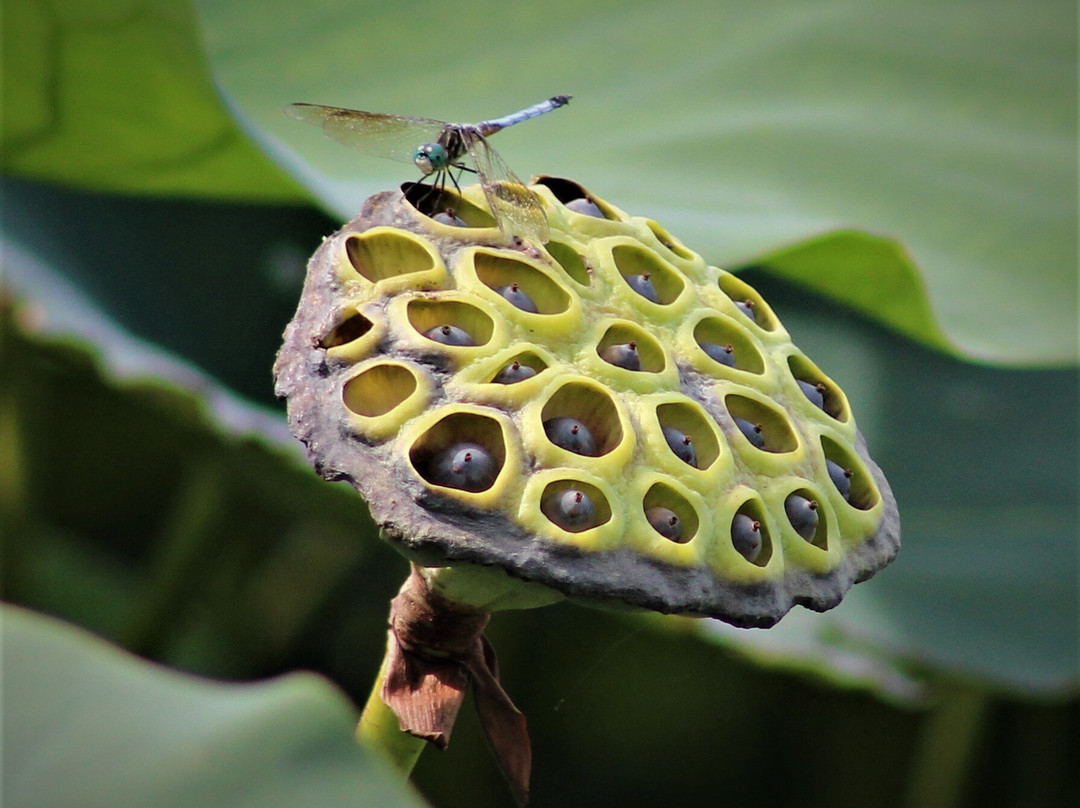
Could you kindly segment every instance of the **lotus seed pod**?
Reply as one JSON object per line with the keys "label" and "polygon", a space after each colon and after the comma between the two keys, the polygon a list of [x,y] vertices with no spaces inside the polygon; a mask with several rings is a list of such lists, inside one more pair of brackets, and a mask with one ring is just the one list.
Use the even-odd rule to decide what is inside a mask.
{"label": "lotus seed pod", "polygon": [[646,516],[650,524],[658,533],[666,538],[677,542],[682,538],[683,530],[681,521],[676,513],[670,509],[662,506],[654,506],[646,509]]}
{"label": "lotus seed pod", "polygon": [[532,313],[539,313],[536,305],[530,297],[515,283],[498,288],[499,294],[520,310]]}
{"label": "lotus seed pod", "polygon": [[824,411],[825,410],[824,395],[826,388],[823,383],[812,384],[803,380],[797,380],[800,388],[806,396],[815,406]]}
{"label": "lotus seed pod", "polygon": [[551,442],[569,451],[582,455],[593,456],[597,454],[595,441],[589,429],[579,420],[566,416],[562,416],[549,419],[543,423],[545,432]]}
{"label": "lotus seed pod", "polygon": [[687,464],[696,468],[698,464],[697,459],[697,454],[691,436],[688,435],[673,427],[665,427],[662,428],[664,437],[668,445],[677,457]]}
{"label": "lotus seed pod", "polygon": [[[711,265],[654,221],[629,215],[571,181],[544,176],[529,187],[530,210],[516,208],[526,197],[493,195],[497,216],[481,186],[463,187],[460,195],[411,185],[367,199],[356,219],[323,242],[309,264],[305,290],[276,365],[277,391],[288,400],[290,425],[322,475],[348,481],[362,493],[383,535],[405,555],[424,564],[490,568],[574,598],[720,618],[738,626],[768,627],[798,603],[820,611],[835,606],[850,587],[885,566],[899,550],[899,522],[891,490],[857,430],[856,411],[836,384],[804,356],[762,296],[738,276]],[[449,208],[464,226],[448,227],[429,218]],[[525,221],[539,210],[547,216],[543,230]]]}
{"label": "lotus seed pod", "polygon": [[477,344],[474,340],[466,331],[459,327],[447,324],[443,324],[432,328],[424,332],[424,336],[436,342],[447,345],[456,346],[473,346]]}
{"label": "lotus seed pod", "polygon": [[641,358],[638,352],[636,342],[632,341],[628,343],[610,345],[600,354],[604,360],[610,364],[633,371],[641,371]]}
{"label": "lotus seed pod", "polygon": [[501,369],[493,379],[493,383],[504,384],[513,384],[535,376],[537,371],[532,367],[515,360]]}
{"label": "lotus seed pod", "polygon": [[569,532],[580,532],[593,526],[596,516],[596,509],[590,497],[582,491],[574,489],[567,489],[548,498],[541,506],[542,512],[553,522]]}
{"label": "lotus seed pod", "polygon": [[660,299],[649,272],[645,272],[637,275],[627,276],[626,280],[628,284],[633,290],[646,299],[654,303],[659,303]]}
{"label": "lotus seed pod", "polygon": [[710,358],[719,363],[729,367],[736,367],[733,345],[729,344],[721,346],[714,343],[701,343],[701,347]]}
{"label": "lotus seed pod", "polygon": [[427,476],[430,481],[439,485],[473,492],[485,490],[491,486],[498,474],[498,466],[494,458],[484,447],[474,443],[462,443],[449,446],[438,453],[433,459]]}
{"label": "lotus seed pod", "polygon": [[761,533],[761,523],[744,514],[739,513],[734,518],[731,524],[731,539],[735,548],[743,557],[752,562],[756,561],[760,555],[763,545],[763,541]]}
{"label": "lotus seed pod", "polygon": [[813,539],[817,530],[819,519],[817,502],[797,494],[792,493],[785,500],[785,512],[791,525],[800,536],[808,541]]}
{"label": "lotus seed pod", "polygon": [[852,471],[844,468],[837,463],[830,459],[826,459],[826,464],[831,481],[845,500],[850,500]]}
{"label": "lotus seed pod", "polygon": [[753,446],[761,450],[765,450],[765,442],[762,425],[753,423],[740,417],[735,417],[736,424],[742,433]]}

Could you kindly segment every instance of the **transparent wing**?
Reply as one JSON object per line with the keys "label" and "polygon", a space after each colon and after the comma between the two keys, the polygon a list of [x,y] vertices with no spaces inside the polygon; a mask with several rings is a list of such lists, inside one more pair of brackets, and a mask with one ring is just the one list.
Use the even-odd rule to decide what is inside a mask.
{"label": "transparent wing", "polygon": [[513,172],[475,127],[462,127],[461,132],[466,144],[468,154],[477,172],[488,203],[499,228],[509,234],[537,241],[542,244],[548,242],[549,232],[546,213],[539,198]]}
{"label": "transparent wing", "polygon": [[435,142],[448,124],[432,119],[376,113],[305,103],[294,103],[285,108],[286,113],[295,119],[321,127],[326,135],[344,145],[367,154],[412,164],[415,151],[421,144]]}

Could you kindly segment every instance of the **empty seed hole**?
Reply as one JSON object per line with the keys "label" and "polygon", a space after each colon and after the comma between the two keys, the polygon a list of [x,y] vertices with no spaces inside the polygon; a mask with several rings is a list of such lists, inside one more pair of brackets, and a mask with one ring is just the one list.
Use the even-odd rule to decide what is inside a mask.
{"label": "empty seed hole", "polygon": [[570,304],[570,298],[566,291],[544,274],[522,261],[478,250],[473,259],[477,275],[483,283],[519,309],[544,314],[556,314],[566,311]]}
{"label": "empty seed hole", "polygon": [[798,440],[786,414],[757,400],[735,394],[729,394],[725,399],[725,404],[729,413],[742,434],[750,444],[763,451],[774,453],[783,453],[793,451],[798,447]]}
{"label": "empty seed hole", "polygon": [[575,249],[568,245],[557,241],[551,241],[544,245],[546,249],[560,266],[574,281],[583,286],[588,286],[591,282],[590,273],[582,257]]}
{"label": "empty seed hole", "polygon": [[370,367],[345,383],[343,390],[343,399],[347,408],[356,414],[367,417],[377,417],[388,413],[408,398],[417,388],[417,381],[414,371],[403,365],[392,363],[380,363]]}
{"label": "empty seed hole", "polygon": [[487,490],[493,485],[505,462],[506,452],[502,427],[496,420],[473,413],[453,413],[440,420],[415,441],[409,451],[410,462],[419,475],[430,484],[472,492]]}
{"label": "empty seed hole", "polygon": [[361,313],[355,311],[347,316],[327,333],[319,339],[317,344],[324,349],[328,349],[340,346],[361,338],[371,330],[373,323]]}
{"label": "empty seed hole", "polygon": [[376,230],[366,233],[353,235],[346,239],[345,248],[349,261],[358,274],[373,283],[392,277],[431,270],[436,266],[436,259],[416,237],[403,231],[391,230]]}
{"label": "empty seed hole", "polygon": [[675,239],[662,227],[651,219],[646,222],[653,234],[664,247],[681,259],[690,261],[694,259],[695,255],[688,250]]}
{"label": "empty seed hole", "polygon": [[[595,456],[605,455],[617,447],[623,438],[618,411],[610,396],[601,388],[590,383],[578,382],[569,382],[560,387],[543,406],[541,417],[545,425],[559,418],[573,419],[585,426],[594,446]],[[565,422],[560,422],[560,426],[571,426]],[[569,436],[564,442],[570,442]]]}

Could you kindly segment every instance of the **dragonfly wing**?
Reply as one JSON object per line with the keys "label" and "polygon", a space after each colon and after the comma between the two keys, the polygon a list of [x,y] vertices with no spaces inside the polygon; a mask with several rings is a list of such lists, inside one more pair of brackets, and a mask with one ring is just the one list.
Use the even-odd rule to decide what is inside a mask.
{"label": "dragonfly wing", "polygon": [[296,119],[321,127],[326,135],[344,145],[367,154],[408,163],[412,163],[417,148],[424,143],[435,142],[447,124],[443,122],[431,119],[378,113],[305,103],[294,103],[285,108],[288,115]]}
{"label": "dragonfly wing", "polygon": [[482,188],[497,224],[506,233],[537,241],[542,244],[548,242],[549,232],[546,213],[540,200],[515,174],[483,137],[478,130],[472,127],[462,127],[462,133],[470,158],[479,176]]}

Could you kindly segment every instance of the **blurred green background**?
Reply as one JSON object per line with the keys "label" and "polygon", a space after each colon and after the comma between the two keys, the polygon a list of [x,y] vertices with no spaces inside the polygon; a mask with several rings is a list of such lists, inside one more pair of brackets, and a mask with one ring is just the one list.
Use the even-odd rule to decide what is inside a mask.
{"label": "blurred green background", "polygon": [[[631,214],[651,216],[712,263],[740,271],[772,304],[799,346],[842,385],[901,506],[904,544],[899,560],[825,616],[796,610],[770,631],[740,631],[708,621],[606,613],[571,605],[498,615],[490,628],[508,691],[529,719],[534,749],[533,804],[926,806],[1057,806],[1080,800],[1078,665],[1076,6],[1066,3],[773,2],[758,4],[548,3],[532,6],[339,3],[4,0],[2,40],[2,324],[0,338],[0,502],[3,600],[66,619],[169,669],[144,666],[70,630],[9,609],[3,619],[5,805],[88,805],[412,805],[418,800],[351,743],[352,703],[362,703],[381,657],[387,606],[408,565],[376,538],[365,507],[350,491],[314,478],[273,402],[269,366],[298,297],[307,255],[372,193],[411,177],[410,168],[353,154],[280,114],[283,104],[300,100],[466,121],[502,114],[562,91],[576,95],[569,108],[501,135],[496,145],[517,172],[567,175]],[[466,709],[447,753],[424,752],[413,781],[436,807],[509,804],[472,714]],[[322,674],[239,688],[180,678],[175,669],[238,682],[304,669]]]}

